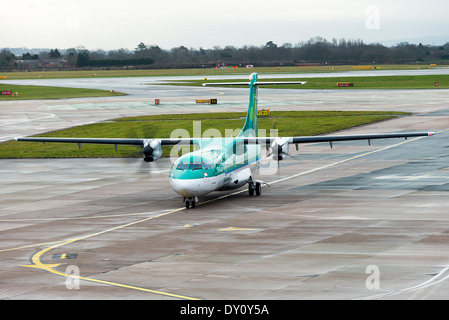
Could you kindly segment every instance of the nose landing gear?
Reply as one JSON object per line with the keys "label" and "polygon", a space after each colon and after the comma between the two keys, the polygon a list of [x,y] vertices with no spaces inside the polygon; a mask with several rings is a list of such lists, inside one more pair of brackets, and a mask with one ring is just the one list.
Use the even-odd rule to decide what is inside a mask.
{"label": "nose landing gear", "polygon": [[198,198],[196,197],[191,197],[187,198],[184,198],[186,209],[193,208],[197,207],[196,206],[197,201],[198,203]]}

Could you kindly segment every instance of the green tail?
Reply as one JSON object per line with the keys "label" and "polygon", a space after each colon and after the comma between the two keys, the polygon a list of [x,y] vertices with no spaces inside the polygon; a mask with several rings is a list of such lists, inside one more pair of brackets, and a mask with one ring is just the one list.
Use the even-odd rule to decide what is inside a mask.
{"label": "green tail", "polygon": [[[257,73],[252,73],[250,77],[250,92],[248,109],[245,123],[243,127],[237,137],[257,137],[257,111],[258,95],[257,97],[258,86],[263,85],[284,85],[301,84],[305,84],[306,82],[291,81],[283,82],[275,82],[271,81],[265,82],[258,82],[258,77]],[[209,85],[218,85],[222,86],[227,85],[231,86],[240,85],[248,85],[248,82],[232,82],[230,83],[204,83],[203,86]]]}
{"label": "green tail", "polygon": [[258,77],[257,73],[252,73],[250,77],[250,92],[248,109],[246,119],[244,126],[238,136],[241,137],[257,137],[257,99],[258,101],[257,92],[257,87],[256,82],[257,84]]}

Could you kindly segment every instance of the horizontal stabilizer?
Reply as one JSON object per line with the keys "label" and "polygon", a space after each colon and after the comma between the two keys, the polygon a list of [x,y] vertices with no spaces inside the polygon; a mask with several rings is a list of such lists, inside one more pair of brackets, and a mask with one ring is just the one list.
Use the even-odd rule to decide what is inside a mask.
{"label": "horizontal stabilizer", "polygon": [[[274,82],[270,82],[266,81],[268,82],[255,82],[254,84],[255,86],[274,85],[293,85],[298,84],[302,85],[308,83],[304,81],[290,81]],[[232,82],[222,83],[216,82],[218,83],[203,83],[203,86],[248,86],[252,83],[248,82]]]}

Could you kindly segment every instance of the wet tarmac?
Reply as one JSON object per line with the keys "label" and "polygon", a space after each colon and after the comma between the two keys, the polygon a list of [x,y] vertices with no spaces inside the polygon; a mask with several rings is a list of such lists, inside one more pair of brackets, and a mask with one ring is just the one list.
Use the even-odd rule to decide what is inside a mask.
{"label": "wet tarmac", "polygon": [[[137,159],[46,159],[0,160],[1,189],[0,196],[0,299],[447,299],[449,271],[449,132],[449,90],[339,91],[322,91],[260,90],[259,99],[263,107],[268,106],[274,110],[389,110],[414,112],[412,116],[347,130],[348,134],[426,130],[437,132],[436,136],[404,140],[396,139],[379,141],[334,143],[332,150],[328,144],[313,144],[291,149],[291,156],[269,175],[260,172],[260,178],[268,182],[271,187],[263,187],[261,197],[249,197],[245,188],[238,192],[214,193],[201,199],[196,209],[186,210],[179,196],[171,190],[168,179],[169,158],[148,165]],[[0,107],[0,136],[6,137],[32,134],[122,116],[154,113],[229,110],[246,110],[247,89],[219,89],[200,91],[196,88],[162,87],[148,96],[133,95],[113,98],[1,102]],[[210,97],[220,93],[218,106],[196,105],[191,100],[195,97]],[[163,92],[167,100],[157,107],[151,102]]]}

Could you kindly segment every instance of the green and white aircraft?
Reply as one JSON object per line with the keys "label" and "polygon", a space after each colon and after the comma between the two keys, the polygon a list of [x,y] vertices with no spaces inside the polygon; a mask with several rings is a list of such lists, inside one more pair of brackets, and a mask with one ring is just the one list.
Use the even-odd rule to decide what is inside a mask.
{"label": "green and white aircraft", "polygon": [[[166,138],[128,139],[101,138],[44,138],[36,137],[16,138],[17,141],[76,143],[80,146],[84,143],[120,145],[132,145],[141,146],[145,162],[151,162],[157,160],[162,154],[162,146],[196,145],[198,150],[181,155],[174,163],[170,171],[169,178],[173,190],[183,197],[186,208],[195,207],[199,197],[215,191],[230,190],[240,188],[247,184],[250,196],[261,194],[261,187],[265,182],[255,179],[254,171],[260,169],[263,161],[265,172],[271,172],[276,169],[279,161],[284,159],[288,154],[290,144],[312,143],[327,142],[331,144],[336,141],[402,138],[425,136],[431,136],[433,132],[418,132],[360,135],[336,135],[301,137],[279,137],[275,134],[271,136],[258,136],[257,123],[257,92],[259,86],[282,84],[303,84],[307,82],[259,82],[257,73],[253,73],[250,77],[250,82],[238,83],[209,83],[203,85],[249,85],[250,91],[248,109],[245,124],[236,137]],[[265,149],[261,147],[264,146],[269,153],[268,157],[263,157]]]}

